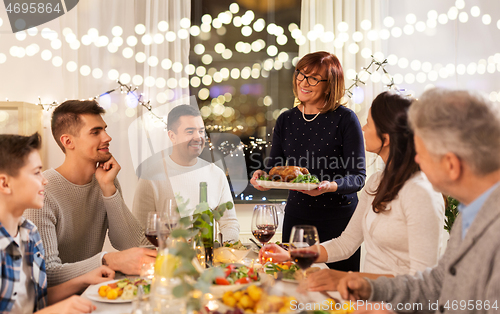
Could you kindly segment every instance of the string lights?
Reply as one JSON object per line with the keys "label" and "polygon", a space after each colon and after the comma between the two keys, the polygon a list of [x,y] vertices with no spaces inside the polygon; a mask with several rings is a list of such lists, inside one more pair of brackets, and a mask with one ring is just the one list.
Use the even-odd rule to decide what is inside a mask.
{"label": "string lights", "polygon": [[[352,90],[361,84],[365,85],[368,78],[376,72],[381,71],[385,74],[385,85],[387,89],[391,89],[400,92],[405,92],[405,89],[400,89],[395,85],[393,77],[388,72],[385,68],[388,63],[387,59],[380,61],[371,55],[372,59],[368,66],[362,68],[360,73],[356,73],[352,85],[345,89],[345,93],[350,99],[354,96]],[[260,151],[271,146],[272,142],[260,138],[250,137],[250,144],[241,144],[236,145],[228,142],[221,143],[217,149],[225,155],[234,155],[238,156],[238,150],[241,154],[246,155],[245,152],[252,153],[255,151]],[[207,125],[206,127],[207,131],[213,131],[226,132],[235,131],[235,129],[243,130],[242,126],[233,127],[229,126],[213,125]],[[269,133],[267,137],[271,137]]]}
{"label": "string lights", "polygon": [[[117,82],[118,86],[101,94],[89,99],[90,100],[94,100],[98,101],[102,97],[110,94],[117,91],[120,91],[120,93],[128,95],[129,97],[133,97],[137,102],[138,105],[140,105],[146,109],[152,117],[153,117],[158,121],[164,124],[166,129],[167,124],[163,117],[161,117],[155,113],[154,114],[153,108],[151,104],[151,100],[146,101],[142,99],[143,94],[138,95],[134,92],[138,90],[138,86],[134,87],[131,85],[123,84],[119,79]],[[42,103],[41,97],[38,97],[39,102],[38,105],[42,107],[42,109],[47,111],[60,105],[60,103],[56,101],[46,104]]]}
{"label": "string lights", "polygon": [[[335,48],[342,48],[351,37],[353,41],[348,48],[349,52],[355,54],[360,53],[365,58],[369,58],[373,52],[366,48],[360,50],[357,43],[362,41],[364,37],[372,41],[380,39],[386,40],[391,36],[397,38],[403,34],[408,35],[436,28],[438,24],[444,25],[455,20],[465,23],[472,18],[480,18],[484,25],[490,25],[493,21],[491,15],[482,12],[478,6],[472,6],[469,13],[465,9],[465,0],[458,0],[443,14],[431,9],[426,16],[427,20],[418,21],[416,15],[411,13],[406,16],[404,27],[396,25],[394,18],[388,16],[383,19],[383,29],[374,29],[370,20],[364,20],[359,23],[362,31],[356,31],[349,35],[345,22],[339,22],[336,28],[338,32],[337,36],[318,25],[305,35],[296,24],[292,23],[286,27],[266,22],[263,18],[256,19],[253,11],[240,12],[240,7],[235,3],[231,4],[227,10],[213,16],[206,14],[201,18],[201,26],[191,24],[188,18],[181,19],[179,23],[180,28],[175,32],[167,21],[160,21],[157,26],[156,33],[147,33],[144,24],[135,25],[135,34],[124,37],[121,26],[114,26],[111,31],[112,37],[100,34],[97,29],[91,28],[79,39],[70,28],[65,28],[62,34],[64,38],[59,38],[58,34],[48,28],[44,28],[39,32],[36,27],[16,33],[16,37],[21,43],[31,36],[41,35],[44,39],[50,40],[50,46],[55,51],[59,50],[65,41],[73,51],[92,44],[100,48],[107,48],[110,53],[116,53],[120,48],[125,59],[134,57],[134,47],[140,42],[146,46],[187,39],[189,36],[198,37],[202,40],[207,40],[212,29],[220,33],[230,25],[241,29],[243,39],[251,34],[266,31],[271,35],[276,37],[277,46],[272,44],[266,47],[267,43],[261,39],[251,42],[239,41],[234,48],[224,46],[220,43],[215,45],[213,52],[221,55],[226,60],[231,58],[235,53],[244,53],[257,52],[265,49],[269,56],[277,62],[275,70],[280,69],[282,60],[287,59],[286,52],[279,52],[278,47],[289,41],[285,29],[290,32],[289,36],[295,40],[298,46],[310,41],[335,42]],[[436,70],[428,75],[423,72],[409,76],[395,75],[396,84],[406,81],[410,84],[416,82],[435,81],[438,77],[445,78],[453,74],[479,74],[486,73],[481,66],[472,63],[456,69]],[[36,43],[23,47],[13,46],[8,50],[13,57],[33,56],[40,52],[43,60],[51,60],[55,67],[63,66],[64,60],[48,49],[42,50]],[[160,65],[166,70],[173,69],[171,60],[165,58],[162,62],[153,56],[149,58],[140,51],[135,54],[135,62],[142,63],[146,62],[152,67]],[[202,61],[208,66],[214,58],[200,42],[195,48],[195,53],[202,55]],[[100,68],[91,69],[88,65],[80,65],[80,74],[84,76],[91,75],[100,79],[104,73]],[[131,80],[136,86],[145,83],[144,78],[136,76],[132,78],[124,72],[120,78],[123,83],[128,84]],[[220,73],[214,73],[209,80],[206,74],[197,77],[202,78],[207,87],[213,82],[220,82]],[[74,72],[79,68],[73,60],[66,63],[67,71]],[[108,71],[108,78],[117,79],[115,71]],[[0,64],[6,61],[7,56],[0,52]],[[198,80],[191,80],[193,88],[199,86]],[[496,26],[500,28],[500,19]],[[477,65],[478,71],[472,71]],[[162,103],[167,100],[161,97]],[[261,70],[261,76],[266,73]],[[430,66],[435,69],[438,65]],[[179,65],[182,72],[183,65]],[[488,61],[488,66],[492,63]]]}
{"label": "string lights", "polygon": [[[143,24],[135,25],[134,34],[125,36],[122,26],[113,26],[110,38],[92,27],[79,39],[70,28],[63,28],[62,36],[46,27],[40,31],[35,27],[15,34],[18,41],[24,42],[31,37],[39,35],[48,40],[54,53],[49,49],[43,49],[36,43],[25,46],[12,46],[9,50],[10,55],[14,57],[34,56],[39,53],[43,60],[50,61],[58,68],[66,62],[55,52],[66,42],[72,50],[77,50],[92,44],[99,48],[107,48],[110,53],[117,53],[120,48],[124,58],[134,58],[137,63],[147,63],[150,67],[161,66],[176,73],[184,71],[193,78],[184,80],[182,84],[198,88],[201,84],[208,86],[230,79],[268,77],[268,72],[295,64],[297,59],[289,60],[289,55],[284,51],[279,52],[279,47],[285,44],[292,38],[299,46],[309,41],[335,42],[335,48],[342,48],[352,38],[347,50],[353,54],[360,54],[367,59],[374,55],[379,59],[386,58],[379,52],[372,52],[369,48],[359,49],[358,43],[365,38],[371,41],[388,39],[436,29],[437,25],[443,25],[456,20],[463,24],[477,17],[486,26],[494,23],[492,16],[474,5],[467,10],[465,0],[457,0],[446,11],[429,10],[424,19],[419,21],[414,13],[407,14],[404,25],[396,25],[394,18],[390,16],[384,17],[381,29],[375,29],[370,20],[362,20],[358,31],[353,30],[351,35],[345,22],[338,23],[335,29],[337,34],[326,30],[319,24],[306,34],[294,22],[286,27],[267,22],[262,18],[257,18],[252,10],[241,12],[238,3],[232,3],[227,10],[213,16],[206,14],[202,16],[200,26],[191,24],[189,18],[184,18],[179,21],[179,29],[175,29],[165,21],[160,21],[155,29],[149,33]],[[184,65],[166,58],[161,60],[154,56],[147,57],[142,51],[133,52],[138,43],[148,46],[188,39],[189,36],[201,38],[202,42],[195,45],[194,52],[202,57],[203,64],[207,66],[212,63],[214,52],[226,60],[231,59],[235,53],[247,54],[265,49],[269,56],[268,60],[263,61],[259,70],[252,69],[250,76],[246,74],[247,70],[238,68],[217,70],[214,72],[197,70],[192,64]],[[452,64],[444,65],[415,60],[409,62],[406,58],[390,55],[386,59],[390,65],[397,65],[402,69],[411,68],[415,73],[400,74],[396,73],[393,78],[394,84],[435,82],[439,78],[446,78],[455,75],[495,73],[500,63],[496,55],[467,64]],[[211,52],[203,43],[210,38],[210,33],[213,29],[220,35],[224,35],[229,24],[241,30],[242,40],[237,42],[235,47],[227,47],[221,43],[217,43]],[[111,69],[106,75],[113,80],[120,79],[124,84],[145,85],[149,87],[158,81],[163,82],[161,77],[147,80],[138,74],[134,76]],[[98,80],[106,74],[99,68],[92,69],[86,65],[79,66],[75,61],[68,61],[65,68],[72,73],[78,70],[82,76],[92,76]],[[262,38],[251,42],[244,41],[250,34],[264,32],[277,38],[268,44]],[[169,90],[157,94],[157,103],[164,103],[169,100],[167,96],[173,94]],[[0,64],[6,62],[8,54],[0,53]],[[181,84],[173,77],[167,85],[172,86]],[[498,93],[490,92],[490,98],[496,100]],[[373,76],[372,81],[378,80],[378,76]],[[500,20],[496,24],[500,29]],[[157,86],[165,86],[161,82]]]}

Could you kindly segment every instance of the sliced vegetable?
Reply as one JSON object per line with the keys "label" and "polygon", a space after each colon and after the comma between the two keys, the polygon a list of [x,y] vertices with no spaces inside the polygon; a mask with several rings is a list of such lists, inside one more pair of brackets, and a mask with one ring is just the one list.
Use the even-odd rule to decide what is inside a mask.
{"label": "sliced vegetable", "polygon": [[[231,284],[247,283],[255,281],[259,281],[259,277],[255,269],[244,266],[237,266],[233,264],[230,264],[224,267],[223,268],[224,274],[224,279],[228,281],[230,285]],[[224,281],[219,280],[219,282],[223,282],[225,283],[218,283],[217,278],[214,280],[214,284],[226,284]],[[218,278],[223,278],[222,276]],[[246,280],[239,280],[244,279]]]}
{"label": "sliced vegetable", "polygon": [[239,284],[246,284],[251,282],[252,280],[248,277],[245,277],[241,278],[235,281],[237,282],[234,283]]}
{"label": "sliced vegetable", "polygon": [[231,283],[225,278],[221,277],[217,277],[215,280],[215,283],[218,285],[228,285]]}

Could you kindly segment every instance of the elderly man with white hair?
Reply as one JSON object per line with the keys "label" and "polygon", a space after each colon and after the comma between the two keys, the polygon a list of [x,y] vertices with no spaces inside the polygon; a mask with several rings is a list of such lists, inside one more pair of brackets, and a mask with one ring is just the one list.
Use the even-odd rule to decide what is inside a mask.
{"label": "elderly man with white hair", "polygon": [[[390,278],[383,277],[372,281],[353,273],[343,278],[338,285],[338,290],[345,299],[356,300],[383,301],[384,313],[388,309],[399,312],[478,313],[498,313],[500,305],[500,124],[500,106],[491,102],[484,97],[474,92],[460,90],[456,91],[436,88],[427,91],[411,105],[409,114],[411,125],[415,132],[416,160],[430,181],[437,190],[454,197],[460,201],[460,214],[454,223],[447,249],[437,266],[411,276],[407,275]],[[382,308],[380,304],[366,304],[366,310]]]}

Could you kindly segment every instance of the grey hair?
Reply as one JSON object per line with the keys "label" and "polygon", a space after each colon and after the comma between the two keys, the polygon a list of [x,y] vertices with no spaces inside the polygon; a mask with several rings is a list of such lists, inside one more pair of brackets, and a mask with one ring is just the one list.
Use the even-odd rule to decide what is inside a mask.
{"label": "grey hair", "polygon": [[491,102],[485,97],[477,92],[464,90],[451,90],[440,88],[433,88],[423,93],[421,97],[410,106],[409,115],[410,124],[416,135],[420,137],[429,151],[432,155],[442,156],[449,152],[454,154],[466,163],[479,175],[485,175],[500,169],[500,106]]}

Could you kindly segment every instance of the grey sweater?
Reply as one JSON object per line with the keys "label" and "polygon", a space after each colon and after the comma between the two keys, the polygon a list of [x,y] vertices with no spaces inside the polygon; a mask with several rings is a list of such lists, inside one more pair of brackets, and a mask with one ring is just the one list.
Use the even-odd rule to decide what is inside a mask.
{"label": "grey sweater", "polygon": [[372,295],[369,300],[392,302],[394,310],[398,304],[422,304],[421,312],[456,313],[500,313],[500,186],[492,193],[473,221],[464,239],[462,239],[462,220],[460,215],[454,223],[447,249],[437,266],[422,272],[418,272],[413,276],[408,275],[391,278],[382,277],[374,281],[370,281],[372,288]]}
{"label": "grey sweater", "polygon": [[45,250],[45,256],[49,286],[53,286],[86,273],[101,266],[101,252],[108,229],[111,245],[119,251],[149,243],[145,237],[142,228],[125,204],[121,194],[121,189],[117,179],[114,181],[118,191],[111,197],[104,197],[95,176],[90,183],[83,185],[76,185],[68,181],[54,169],[49,169],[43,173],[49,182],[45,188],[46,195],[43,208],[26,210],[24,216],[29,219],[37,226],[41,236]]}

